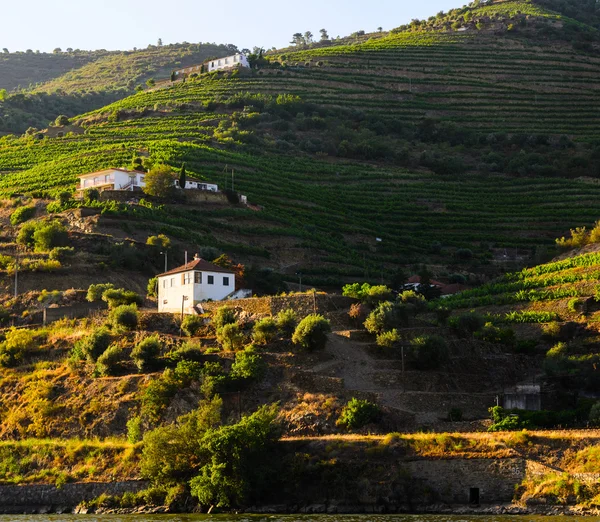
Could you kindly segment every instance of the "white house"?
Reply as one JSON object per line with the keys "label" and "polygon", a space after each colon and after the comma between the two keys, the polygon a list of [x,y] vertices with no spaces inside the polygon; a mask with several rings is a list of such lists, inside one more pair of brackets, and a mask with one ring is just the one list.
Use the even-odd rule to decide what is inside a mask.
{"label": "white house", "polygon": [[[82,192],[90,188],[95,188],[100,191],[107,190],[124,190],[133,191],[142,190],[145,186],[145,172],[116,168],[82,175],[79,176],[80,182],[79,192]],[[185,189],[192,189],[218,192],[218,185],[207,183],[203,181],[192,178],[186,177],[186,184]],[[179,189],[179,183],[178,179],[174,179],[174,185]]]}
{"label": "white house", "polygon": [[242,52],[234,55],[222,58],[211,60],[199,65],[195,65],[183,68],[175,71],[175,76],[179,78],[183,76],[194,74],[198,74],[206,72],[211,72],[219,70],[224,70],[231,69],[235,67],[243,67],[250,68],[249,62],[246,56]]}
{"label": "white house", "polygon": [[166,272],[158,276],[158,312],[163,313],[182,313],[191,314],[195,313],[194,307],[203,301],[210,300],[222,300],[235,292],[235,272],[213,264],[202,259],[196,255],[193,260],[187,264]]}

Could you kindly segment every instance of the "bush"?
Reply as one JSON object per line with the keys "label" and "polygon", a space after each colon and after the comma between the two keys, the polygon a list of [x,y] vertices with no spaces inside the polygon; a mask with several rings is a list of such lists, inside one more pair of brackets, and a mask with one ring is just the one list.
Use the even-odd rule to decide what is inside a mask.
{"label": "bush", "polygon": [[475,312],[467,312],[455,317],[450,318],[449,325],[460,335],[464,336],[471,335],[485,325],[485,320],[482,315]]}
{"label": "bush", "polygon": [[185,360],[180,360],[177,364],[173,372],[174,377],[181,387],[188,387],[192,381],[201,381],[203,376],[203,364],[197,361]]}
{"label": "bush", "polygon": [[204,326],[204,319],[197,315],[186,315],[183,321],[182,320],[181,328],[187,336],[192,337]]}
{"label": "bush", "polygon": [[438,306],[435,310],[436,319],[439,325],[445,325],[449,318],[451,314],[451,309],[447,307],[443,306]]}
{"label": "bush", "polygon": [[236,354],[235,361],[232,366],[231,371],[231,378],[235,379],[252,380],[257,380],[261,378],[266,368],[262,358],[251,350],[244,350]]}
{"label": "bush", "polygon": [[96,371],[99,376],[109,376],[116,375],[121,369],[121,364],[124,360],[124,353],[122,348],[117,345],[110,345],[98,358],[96,364]]}
{"label": "bush", "polygon": [[323,349],[327,342],[327,333],[331,332],[330,322],[321,315],[313,314],[304,318],[297,326],[292,337],[292,342],[308,350]]}
{"label": "bush", "polygon": [[69,120],[68,116],[64,115],[59,115],[55,120],[55,126],[64,126],[69,125]]}
{"label": "bush", "polygon": [[100,196],[100,192],[97,189],[91,188],[84,190],[84,201],[87,205],[93,202],[98,201]]}
{"label": "bush", "polygon": [[67,229],[63,225],[56,221],[51,222],[42,222],[37,224],[33,236],[34,246],[35,250],[43,252],[48,251],[57,246],[65,246],[68,241]]}
{"label": "bush", "polygon": [[128,420],[127,425],[127,438],[129,443],[134,444],[142,440],[142,418],[139,416],[135,416]]}
{"label": "bush", "polygon": [[573,298],[568,301],[568,308],[569,312],[573,313],[580,314],[584,313],[586,300],[579,298]]}
{"label": "bush", "polygon": [[199,362],[203,360],[203,354],[200,342],[186,342],[179,347],[168,354],[168,358],[174,362],[178,362],[184,360],[197,361]]}
{"label": "bush", "polygon": [[388,301],[379,304],[377,308],[371,312],[364,323],[365,328],[371,333],[378,334],[384,331],[393,329],[407,322],[408,316],[408,311],[405,304],[399,303],[392,303]]}
{"label": "bush", "polygon": [[596,402],[592,407],[590,411],[588,419],[590,424],[597,427],[600,426],[600,402]]}
{"label": "bush", "polygon": [[387,287],[383,285],[372,286],[367,283],[360,284],[358,283],[343,286],[343,295],[349,297],[353,297],[361,300],[362,302],[371,306],[377,305],[378,303],[392,299],[392,291]]}
{"label": "bush", "polygon": [[63,261],[67,258],[73,256],[75,253],[75,249],[72,247],[56,247],[49,253],[49,259],[52,260]]}
{"label": "bush", "polygon": [[152,297],[157,298],[158,296],[158,277],[153,277],[148,280],[147,289],[147,297],[151,298]]}
{"label": "bush", "polygon": [[91,284],[88,288],[86,297],[87,301],[92,302],[97,301],[101,299],[105,291],[112,289],[114,289],[114,285],[111,283],[105,283],[103,284]]}
{"label": "bush", "polygon": [[548,358],[554,358],[552,359],[567,357],[569,352],[568,345],[564,342],[559,342],[549,349],[545,356]]}
{"label": "bush", "polygon": [[296,327],[298,321],[296,312],[292,308],[283,310],[278,313],[275,318],[276,324],[278,329],[283,335],[288,336],[292,335]]}
{"label": "bush", "polygon": [[422,336],[413,339],[410,344],[409,356],[411,360],[417,368],[422,370],[435,369],[448,359],[448,348],[446,342],[443,337],[434,335],[432,336]]}
{"label": "bush", "polygon": [[170,239],[166,235],[162,234],[158,234],[157,236],[149,236],[145,244],[156,247],[159,249],[166,249],[170,248],[171,244]]}
{"label": "bush", "polygon": [[275,336],[277,332],[277,325],[275,320],[271,317],[267,317],[257,321],[254,325],[252,335],[253,341],[262,344],[266,344],[272,341]]}
{"label": "bush", "polygon": [[10,220],[11,224],[15,226],[27,221],[35,216],[36,212],[36,206],[25,206],[16,209],[10,216]]}
{"label": "bush", "polygon": [[138,314],[136,305],[122,305],[113,309],[109,314],[109,322],[115,327],[120,327],[126,329],[135,329],[138,324]]}
{"label": "bush", "polygon": [[122,305],[130,305],[134,304],[139,305],[143,303],[142,297],[133,291],[126,290],[122,289],[108,289],[103,292],[102,297],[103,301],[107,302],[109,308],[112,309]]}
{"label": "bush", "polygon": [[35,346],[34,334],[31,330],[19,329],[12,327],[6,334],[6,339],[0,345],[0,366],[5,367],[10,367],[15,366],[21,362],[27,352],[33,349]]}
{"label": "bush", "polygon": [[110,332],[105,326],[94,331],[88,336],[82,339],[75,344],[74,353],[78,355],[81,358],[85,358],[94,363],[102,353],[104,353],[109,346],[112,340],[112,337]]}
{"label": "bush", "polygon": [[212,318],[212,323],[214,326],[215,330],[217,330],[228,324],[237,323],[236,314],[234,309],[226,306],[224,306],[217,309],[214,314]]}
{"label": "bush", "polygon": [[378,346],[386,348],[393,348],[401,339],[401,338],[396,328],[392,330],[385,332],[377,335],[376,342]]}
{"label": "bush", "polygon": [[378,421],[381,416],[381,411],[377,405],[366,400],[360,400],[353,397],[343,408],[339,418],[336,423],[337,424],[346,428],[349,430],[355,429],[359,429],[367,425]]}
{"label": "bush", "polygon": [[137,367],[140,372],[148,371],[156,367],[158,357],[162,349],[162,345],[158,336],[154,335],[155,336],[147,337],[140,342],[132,351],[131,356]]}
{"label": "bush", "polygon": [[217,340],[225,350],[231,351],[239,349],[242,347],[244,340],[244,336],[241,331],[240,326],[236,323],[230,323],[220,327],[217,331]]}
{"label": "bush", "polygon": [[509,346],[513,346],[515,343],[515,335],[513,330],[509,327],[503,328],[494,326],[492,323],[488,322],[479,330],[475,332],[474,337],[483,341],[496,344],[503,344]]}

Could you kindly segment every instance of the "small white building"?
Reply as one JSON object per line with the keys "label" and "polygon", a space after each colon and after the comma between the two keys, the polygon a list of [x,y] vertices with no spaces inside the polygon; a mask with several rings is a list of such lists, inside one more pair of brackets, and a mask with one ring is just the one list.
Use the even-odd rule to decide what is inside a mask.
{"label": "small white building", "polygon": [[195,306],[204,301],[211,300],[216,301],[223,300],[235,292],[235,273],[232,271],[203,260],[196,255],[192,261],[184,265],[159,275],[158,280],[158,312],[163,313],[179,313],[192,314],[196,313]]}
{"label": "small white building", "polygon": [[175,71],[175,76],[179,78],[193,74],[198,74],[220,70],[225,70],[240,67],[250,68],[249,62],[246,56],[241,53],[237,53],[237,54],[230,56],[207,61],[202,64],[186,67]]}
{"label": "small white building", "polygon": [[[137,191],[142,190],[145,186],[145,172],[116,168],[96,172],[82,175],[79,176],[80,184],[79,191],[82,192],[90,188],[94,188],[100,191],[109,190],[118,190]],[[191,189],[218,192],[218,185],[205,182],[194,178],[186,177],[186,190]],[[178,177],[174,177],[174,184],[176,188],[180,188]]]}

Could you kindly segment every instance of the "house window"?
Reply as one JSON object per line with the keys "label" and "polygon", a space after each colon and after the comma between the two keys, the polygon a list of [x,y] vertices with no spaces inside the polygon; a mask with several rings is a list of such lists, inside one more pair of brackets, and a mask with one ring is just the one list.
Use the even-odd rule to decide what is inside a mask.
{"label": "house window", "polygon": [[198,284],[202,284],[202,272],[196,272],[194,273],[195,277],[195,283]]}
{"label": "house window", "polygon": [[110,175],[105,175],[105,180],[104,178],[105,183],[108,183],[110,180]]}
{"label": "house window", "polygon": [[214,62],[211,62],[211,67],[214,67],[215,66]]}
{"label": "house window", "polygon": [[171,278],[170,281],[170,287],[174,287],[175,285],[175,278]]}
{"label": "house window", "polygon": [[222,65],[222,61],[220,60],[218,60],[218,65],[221,66]]}
{"label": "house window", "polygon": [[167,287],[167,280],[165,279],[164,278],[162,282],[163,284],[163,289],[166,289]]}
{"label": "house window", "polygon": [[208,276],[207,277],[207,284],[212,285],[214,284],[214,276],[210,275]]}
{"label": "house window", "polygon": [[229,286],[229,277],[223,277],[223,286]]}
{"label": "house window", "polygon": [[186,272],[183,277],[183,283],[187,285],[192,283],[192,280],[193,272]]}
{"label": "house window", "polygon": [[83,186],[84,188],[88,186],[88,182],[89,183],[87,179],[85,180],[83,180]]}
{"label": "house window", "polygon": [[97,177],[95,177],[93,181],[94,185],[97,185],[99,182],[99,178]]}

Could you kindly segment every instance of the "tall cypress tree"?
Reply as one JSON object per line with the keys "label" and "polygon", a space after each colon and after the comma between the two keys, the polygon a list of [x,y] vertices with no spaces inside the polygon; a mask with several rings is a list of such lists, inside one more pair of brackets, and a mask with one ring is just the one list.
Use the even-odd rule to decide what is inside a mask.
{"label": "tall cypress tree", "polygon": [[185,189],[186,183],[186,176],[185,163],[183,163],[181,169],[179,180],[179,184],[182,189]]}

